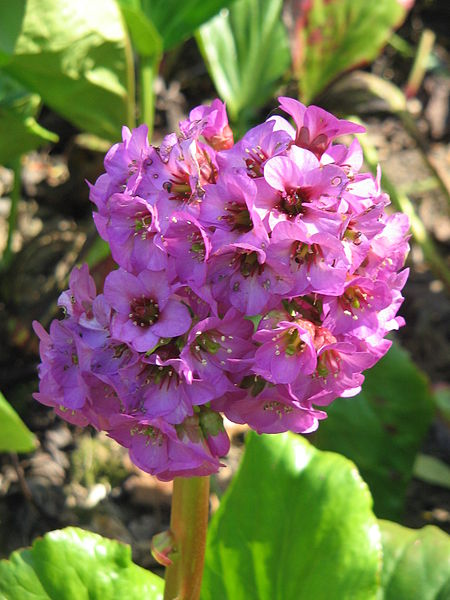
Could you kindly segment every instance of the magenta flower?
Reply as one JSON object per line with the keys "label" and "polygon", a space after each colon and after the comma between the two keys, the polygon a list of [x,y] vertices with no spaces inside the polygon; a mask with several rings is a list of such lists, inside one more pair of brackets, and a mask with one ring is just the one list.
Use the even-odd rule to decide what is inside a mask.
{"label": "magenta flower", "polygon": [[167,423],[162,419],[141,419],[127,415],[119,415],[108,433],[108,435],[130,450],[130,458],[139,468],[153,475],[164,481],[170,480],[177,476],[191,476],[208,475],[218,470],[220,464],[217,457],[213,456],[204,440],[199,425],[194,421],[189,421],[177,429]]}
{"label": "magenta flower", "polygon": [[[167,268],[167,257],[162,244],[158,217],[157,208],[139,197],[125,194],[113,194],[107,204],[108,215],[103,217],[104,221],[100,228],[105,240],[109,243],[114,260],[127,271],[137,273],[145,269],[157,271]],[[99,226],[99,218],[96,225]]]}
{"label": "magenta flower", "polygon": [[364,127],[348,121],[338,119],[324,110],[316,106],[311,106],[307,107],[296,100],[285,97],[280,97],[279,100],[281,109],[292,116],[296,126],[295,141],[294,143],[298,146],[309,150],[319,157],[327,150],[331,142],[338,136],[351,133],[362,133],[365,131]]}
{"label": "magenta flower", "polygon": [[172,259],[173,267],[180,282],[184,284],[190,284],[197,288],[202,286],[205,282],[207,269],[207,263],[211,249],[211,243],[206,232],[198,221],[188,213],[176,212],[171,216],[169,225],[163,237],[163,244],[167,253]]}
{"label": "magenta flower", "polygon": [[201,135],[206,141],[210,145],[217,151],[229,149],[233,146],[233,134],[228,122],[225,104],[217,99],[212,102],[211,106],[199,106],[193,109],[189,114],[189,118],[179,124],[180,130],[185,138],[197,138]]}
{"label": "magenta flower", "polygon": [[261,344],[256,353],[253,371],[271,382],[285,384],[293,382],[296,378],[311,374],[315,371],[317,362],[311,329],[308,323],[304,321],[296,322],[281,321],[274,330],[261,329],[254,334],[253,339]]}
{"label": "magenta flower", "polygon": [[235,145],[223,102],[194,108],[180,124],[180,132],[167,135],[158,149],[149,144],[145,125],[131,131],[124,127],[122,141],[112,147],[105,158],[105,171],[89,190],[96,209],[94,219],[100,235],[108,242],[118,267],[106,277],[103,294],[98,294],[86,264],[72,271],[68,289],[58,298],[65,317],[51,324],[49,334],[37,323],[33,324],[40,341],[40,388],[35,398],[72,423],[95,426],[127,448],[135,465],[162,480],[215,473],[230,444],[221,415],[263,433],[314,431],[326,413],[318,409],[341,397],[357,395],[364,381],[363,373],[385,354],[392,343],[384,336],[405,323],[398,314],[408,270],[402,268],[408,249],[408,218],[401,214],[386,214],[389,197],[381,191],[380,176],[362,172],[363,156],[357,139],[349,145],[333,142],[338,136],[363,131],[360,126],[337,118],[318,107],[306,107],[294,99],[280,98],[280,108],[294,120],[295,128],[282,116],[274,116],[249,131]]}
{"label": "magenta flower", "polygon": [[117,339],[125,342],[139,352],[151,350],[158,343],[160,338],[169,338],[183,334],[190,328],[191,319],[187,307],[180,301],[172,297],[172,289],[168,282],[166,275],[160,272],[142,271],[137,276],[120,269],[109,274],[105,281],[105,297],[116,312],[112,319],[111,330],[112,335]]}

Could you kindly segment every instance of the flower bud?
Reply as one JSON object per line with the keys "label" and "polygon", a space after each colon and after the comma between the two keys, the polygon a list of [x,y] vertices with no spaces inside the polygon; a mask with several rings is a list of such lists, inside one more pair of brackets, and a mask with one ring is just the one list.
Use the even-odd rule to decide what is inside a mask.
{"label": "flower bud", "polygon": [[173,562],[169,556],[174,550],[175,543],[173,535],[170,530],[166,530],[153,536],[151,543],[151,551],[152,555],[158,563],[166,567],[170,566]]}
{"label": "flower bud", "polygon": [[200,426],[204,435],[207,444],[212,454],[219,457],[225,456],[229,452],[230,446],[230,441],[223,425],[223,419],[220,414],[203,406],[199,416]]}

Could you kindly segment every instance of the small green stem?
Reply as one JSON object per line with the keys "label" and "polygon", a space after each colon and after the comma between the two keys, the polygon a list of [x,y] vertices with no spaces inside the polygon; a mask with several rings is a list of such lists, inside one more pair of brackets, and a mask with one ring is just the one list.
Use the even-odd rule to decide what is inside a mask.
{"label": "small green stem", "polygon": [[140,122],[147,124],[149,131],[148,136],[151,141],[153,133],[155,106],[154,82],[159,66],[159,57],[151,56],[146,56],[140,55],[139,58],[140,84]]}
{"label": "small green stem", "polygon": [[425,75],[430,55],[433,49],[436,37],[434,32],[426,28],[422,33],[415,58],[405,89],[405,94],[407,98],[411,98],[417,95]]}
{"label": "small green stem", "polygon": [[209,477],[195,477],[191,478],[175,478],[173,487],[173,491],[170,528],[175,541],[175,551],[170,557],[174,563],[166,569],[164,600],[198,600],[200,593],[206,542],[209,504]]}
{"label": "small green stem", "polygon": [[12,167],[14,175],[14,181],[11,193],[11,205],[8,220],[8,232],[5,250],[3,254],[2,263],[2,267],[7,267],[12,259],[12,240],[14,232],[16,228],[18,206],[20,197],[21,179],[21,160],[19,156],[12,161]]}

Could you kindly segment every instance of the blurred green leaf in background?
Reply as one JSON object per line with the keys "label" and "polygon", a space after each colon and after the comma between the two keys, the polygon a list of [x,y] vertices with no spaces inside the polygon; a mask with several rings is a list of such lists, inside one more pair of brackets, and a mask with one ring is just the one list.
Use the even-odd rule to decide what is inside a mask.
{"label": "blurred green leaf in background", "polygon": [[119,137],[121,125],[134,123],[134,77],[132,52],[118,6],[114,0],[80,0],[76,2],[69,0],[27,0],[27,3],[1,3],[0,8],[0,24],[0,33],[10,21],[14,23],[14,41],[9,34],[10,41],[2,46],[2,69],[32,92],[40,95],[44,103],[80,128],[104,138],[114,140]]}
{"label": "blurred green leaf in background", "polygon": [[0,452],[30,452],[36,448],[36,441],[34,436],[11,406],[6,400],[0,391]]}
{"label": "blurred green leaf in background", "polygon": [[294,16],[291,35],[294,77],[298,80],[300,100],[308,104],[337,76],[343,72],[358,65],[372,61],[387,42],[394,29],[400,25],[407,13],[404,2],[400,0],[291,0],[288,4]]}
{"label": "blurred green leaf in background", "polygon": [[424,437],[430,426],[434,412],[433,398],[426,377],[411,360],[407,352],[394,344],[385,357],[367,372],[361,394],[352,398],[340,398],[327,408],[328,418],[321,422],[315,438],[318,447],[341,453],[354,461],[371,490],[374,500],[374,510],[378,517],[396,519],[401,517],[407,486],[412,476],[414,463]]}
{"label": "blurred green leaf in background", "polygon": [[287,33],[281,19],[282,0],[237,0],[229,9],[224,11],[199,29],[197,36],[200,49],[213,81],[220,96],[226,103],[230,119],[238,125],[238,133],[243,133],[250,123],[257,110],[272,98],[282,78],[290,67],[290,54]]}

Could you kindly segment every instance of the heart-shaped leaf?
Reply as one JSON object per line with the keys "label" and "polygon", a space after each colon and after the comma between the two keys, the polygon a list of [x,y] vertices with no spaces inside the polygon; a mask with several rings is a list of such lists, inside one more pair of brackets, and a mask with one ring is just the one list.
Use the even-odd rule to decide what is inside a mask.
{"label": "heart-shaped leaf", "polygon": [[[114,0],[77,0],[27,0],[21,18],[21,26],[10,59],[3,67],[10,75],[19,81],[29,90],[38,94],[46,104],[82,129],[105,138],[116,139],[120,134],[121,126],[134,120],[134,80],[132,58],[129,41],[118,6]],[[9,17],[12,2],[0,3],[0,23]]]}
{"label": "heart-shaped leaf", "polygon": [[444,532],[433,526],[427,526],[418,530],[409,529],[388,521],[379,521],[382,538],[383,554],[383,567],[381,579],[382,590],[379,596],[379,600],[445,600],[450,598],[450,537]]}
{"label": "heart-shaped leaf", "polygon": [[299,82],[300,96],[303,102],[308,103],[328,84],[339,74],[359,64],[373,60],[388,40],[394,28],[402,22],[406,14],[406,2],[402,0],[313,0],[292,0],[298,16],[293,27],[292,37],[294,72]]}
{"label": "heart-shaped leaf", "polygon": [[226,103],[230,118],[235,122],[239,118],[242,124],[250,120],[255,111],[272,97],[280,80],[290,65],[290,57],[287,34],[281,20],[282,0],[238,0],[231,7],[200,28],[197,37],[198,42],[211,76],[219,94]]}
{"label": "heart-shaped leaf", "polygon": [[368,490],[353,464],[342,456],[317,450],[304,439],[293,434],[267,435],[259,436],[253,433],[248,435],[245,454],[239,471],[212,520],[208,536],[202,600],[310,600],[370,600],[376,598],[377,578],[381,558],[378,526],[371,510],[372,501]]}
{"label": "heart-shaped leaf", "polygon": [[161,600],[163,595],[163,579],[131,562],[131,548],[123,544],[77,528],[67,528],[47,533],[43,538],[35,540],[32,548],[14,552],[8,561],[0,561],[0,599],[7,600],[118,600],[129,598]]}
{"label": "heart-shaped leaf", "polygon": [[426,377],[413,363],[406,352],[395,343],[386,356],[367,373],[362,391],[357,397],[337,399],[327,410],[329,418],[321,422],[314,441],[320,448],[339,452],[354,461],[371,490],[374,500],[375,513],[382,518],[398,519],[401,514],[407,486],[411,478],[415,459],[433,416],[433,401]]}
{"label": "heart-shaped leaf", "polygon": [[36,442],[33,434],[26,426],[11,406],[6,400],[0,391],[0,451],[19,452],[28,452],[33,450],[36,446]]}

